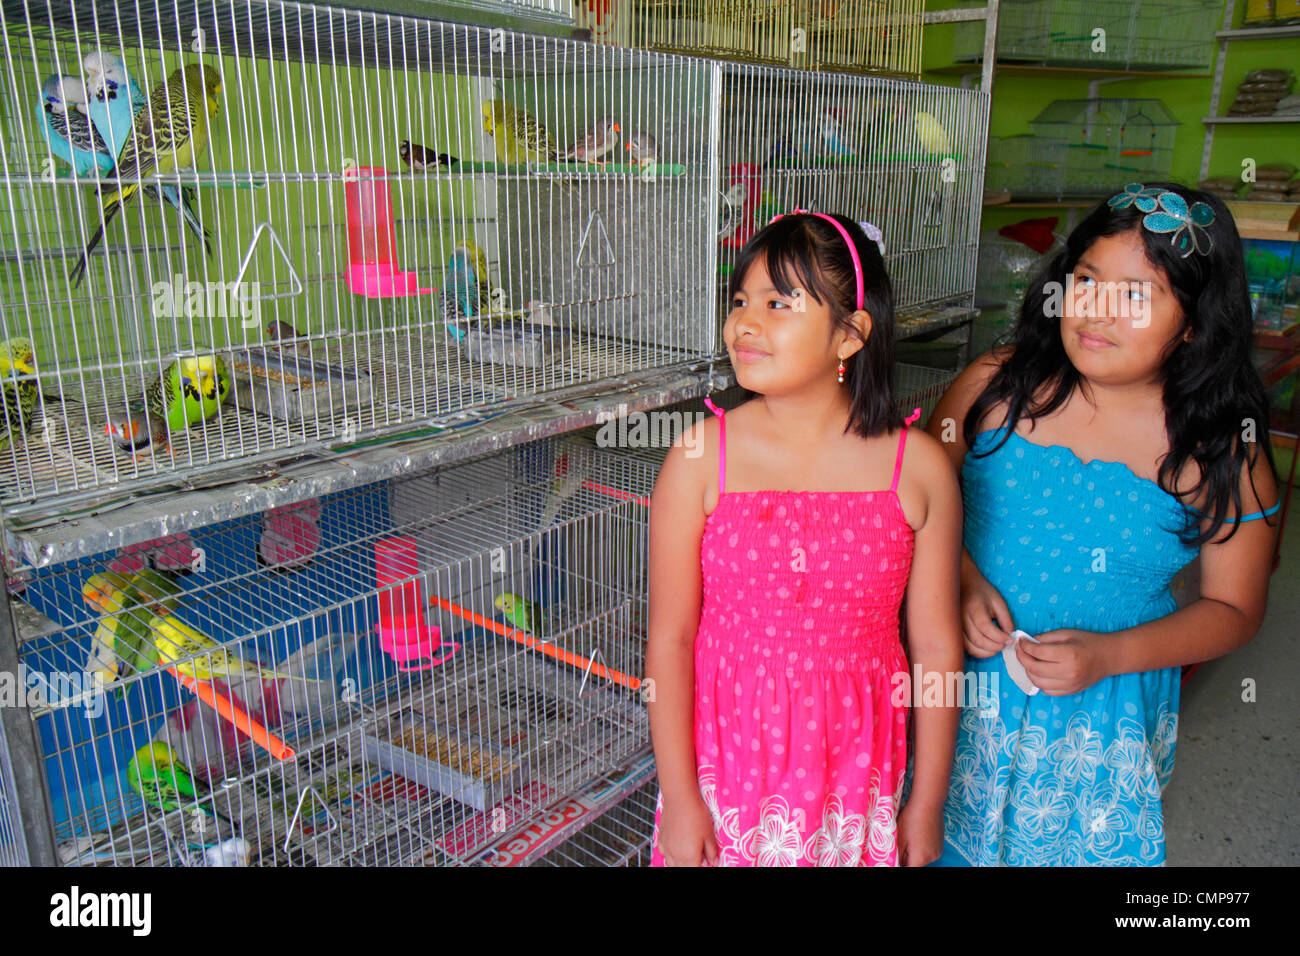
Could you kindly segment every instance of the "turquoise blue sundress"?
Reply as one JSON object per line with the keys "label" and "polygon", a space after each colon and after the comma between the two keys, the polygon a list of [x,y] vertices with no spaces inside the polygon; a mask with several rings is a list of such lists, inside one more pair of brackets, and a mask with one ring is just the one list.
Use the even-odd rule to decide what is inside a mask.
{"label": "turquoise blue sundress", "polygon": [[[967,671],[974,671],[981,706],[963,709],[945,817],[945,853],[940,865],[1162,865],[1166,856],[1161,796],[1173,769],[1178,721],[1180,667],[1108,677],[1083,692],[1067,696],[1028,695],[1013,682],[1000,654],[984,659],[966,658]],[[1033,635],[1062,627],[1113,633],[1175,612],[1170,581],[1197,553],[1177,536],[1186,521],[1184,506],[1153,482],[1139,477],[1121,462],[1083,461],[1065,446],[1039,446],[1012,432],[1006,443],[987,457],[974,456],[998,445],[1006,427],[979,434],[963,465],[964,543],[980,571],[1007,601],[1015,627]]]}

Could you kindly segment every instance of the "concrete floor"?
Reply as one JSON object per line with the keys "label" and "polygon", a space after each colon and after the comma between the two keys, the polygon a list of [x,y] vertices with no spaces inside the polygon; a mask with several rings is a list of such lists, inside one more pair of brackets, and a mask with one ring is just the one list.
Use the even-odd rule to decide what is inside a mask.
{"label": "concrete floor", "polygon": [[[1168,866],[1300,866],[1300,625],[1300,488],[1294,492],[1279,567],[1270,580],[1268,613],[1254,641],[1229,656],[1207,663],[1183,685],[1175,769],[1164,796]],[[1242,702],[1242,681],[1247,678],[1255,680],[1255,703]]]}

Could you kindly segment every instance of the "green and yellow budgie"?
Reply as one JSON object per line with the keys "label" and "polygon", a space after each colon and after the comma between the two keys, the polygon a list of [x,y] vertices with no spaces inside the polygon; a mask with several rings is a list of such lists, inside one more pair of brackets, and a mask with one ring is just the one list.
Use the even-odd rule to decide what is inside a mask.
{"label": "green and yellow budgie", "polygon": [[144,568],[129,578],[114,572],[99,572],[83,582],[82,591],[85,601],[105,613],[94,635],[86,670],[106,685],[156,665],[159,656],[153,642],[149,622],[156,615],[169,614],[179,602],[183,589],[172,577],[151,568]]}
{"label": "green and yellow budgie", "polygon": [[182,431],[190,426],[210,419],[218,413],[221,405],[230,395],[230,379],[224,364],[218,356],[211,354],[180,357],[166,368],[162,377],[154,381],[145,392],[145,402],[150,414],[165,422],[169,431]]}
{"label": "green and yellow budgie", "polygon": [[230,823],[229,818],[216,809],[209,798],[201,798],[187,768],[180,762],[172,748],[165,742],[155,741],[138,749],[125,770],[130,787],[149,805],[165,811],[181,811],[198,810]]}
{"label": "green and yellow budgie", "polygon": [[[221,77],[215,67],[192,64],[175,71],[151,93],[147,104],[136,113],[131,130],[119,154],[115,174],[120,179],[136,179],[160,173],[170,173],[193,165],[207,146],[211,118],[218,112],[217,94],[221,91]],[[101,240],[108,224],[128,200],[141,189],[140,182],[126,182],[109,192],[106,186],[102,196],[102,222],[87,244],[70,277],[74,286],[81,282],[91,253]]]}
{"label": "green and yellow budgie", "polygon": [[12,338],[0,344],[0,403],[3,407],[4,427],[0,435],[0,448],[6,447],[10,440],[26,434],[31,428],[38,397],[34,351],[29,341],[21,338]]}
{"label": "green and yellow budgie", "polygon": [[532,162],[559,161],[560,151],[547,129],[530,113],[503,100],[493,100],[483,104],[482,111],[485,131],[492,135],[497,161],[508,164],[517,164]]}
{"label": "green and yellow budgie", "polygon": [[496,596],[493,603],[496,608],[500,610],[511,625],[533,636],[538,636],[538,628],[541,622],[540,614],[537,607],[534,603],[511,592],[506,592]]}
{"label": "green and yellow budgie", "polygon": [[175,670],[181,674],[199,680],[209,681],[215,678],[241,677],[257,681],[293,677],[303,681],[301,676],[282,673],[259,667],[233,654],[215,640],[174,616],[163,617],[155,616],[149,620],[150,640],[162,665],[175,665]]}

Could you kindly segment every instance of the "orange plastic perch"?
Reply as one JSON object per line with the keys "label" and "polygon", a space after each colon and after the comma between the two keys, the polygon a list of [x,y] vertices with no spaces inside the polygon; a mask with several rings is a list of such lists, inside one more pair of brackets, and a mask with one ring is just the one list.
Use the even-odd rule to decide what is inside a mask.
{"label": "orange plastic perch", "polygon": [[487,628],[500,635],[569,665],[585,670],[589,668],[592,673],[633,690],[640,688],[640,679],[606,667],[587,658],[538,639],[521,630],[508,627],[437,596],[431,596],[429,602],[477,625]]}
{"label": "orange plastic perch", "polygon": [[231,699],[217,691],[211,683],[205,680],[199,680],[181,673],[175,667],[166,667],[165,670],[203,702],[214,709],[222,717],[248,736],[277,760],[289,760],[294,758],[295,752],[282,741],[249,715]]}
{"label": "orange plastic perch", "polygon": [[643,496],[638,496],[633,493],[601,485],[586,479],[582,485],[583,489],[594,491],[601,494],[621,500],[631,500],[640,505],[648,507],[650,503],[650,498]]}

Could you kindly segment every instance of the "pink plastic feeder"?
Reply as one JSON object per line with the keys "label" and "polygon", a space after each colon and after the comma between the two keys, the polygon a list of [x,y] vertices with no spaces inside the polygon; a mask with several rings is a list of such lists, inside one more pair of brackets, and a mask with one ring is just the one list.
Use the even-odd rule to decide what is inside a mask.
{"label": "pink plastic feeder", "polygon": [[743,247],[749,240],[757,229],[755,218],[762,187],[762,167],[756,164],[737,163],[730,166],[730,180],[732,186],[744,183],[745,189],[745,198],[742,205],[741,220],[730,237],[722,240],[722,244],[738,248]]}
{"label": "pink plastic feeder", "polygon": [[343,173],[345,187],[349,250],[349,264],[346,280],[350,292],[372,298],[389,298],[431,293],[432,289],[420,287],[415,273],[402,271],[397,263],[395,235],[387,180],[388,171],[381,167],[347,167]]}
{"label": "pink plastic feeder", "polygon": [[452,642],[442,657],[433,656],[441,648],[440,629],[425,622],[423,610],[425,604],[419,584],[415,540],[410,537],[400,536],[380,540],[375,543],[376,576],[379,593],[380,622],[378,629],[382,649],[405,671],[429,669],[446,661],[460,646]]}

